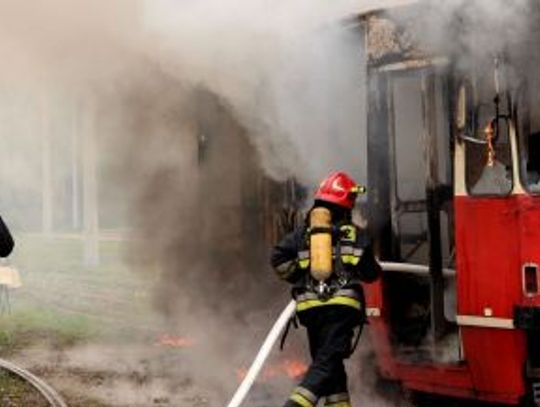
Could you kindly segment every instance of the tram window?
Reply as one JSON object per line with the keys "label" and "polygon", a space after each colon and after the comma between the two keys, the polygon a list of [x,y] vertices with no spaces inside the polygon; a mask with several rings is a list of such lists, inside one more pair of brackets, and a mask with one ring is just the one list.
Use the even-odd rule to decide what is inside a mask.
{"label": "tram window", "polygon": [[[466,177],[467,186],[469,191],[472,195],[508,195],[512,189],[512,169],[511,152],[509,140],[509,131],[507,123],[503,120],[499,120],[499,135],[493,142],[491,148],[489,144],[479,144],[468,142],[466,148]],[[484,132],[491,119],[491,105],[479,108],[479,126],[476,138],[480,140],[485,140]]]}
{"label": "tram window", "polygon": [[522,176],[524,185],[531,193],[540,194],[540,91],[540,77],[537,72],[536,68],[537,64],[531,64],[529,68],[525,73],[524,81],[516,96],[517,114],[517,124],[516,124],[519,140]]}
{"label": "tram window", "polygon": [[540,132],[536,132],[525,138],[525,177],[525,181],[529,190],[533,193],[540,193]]}
{"label": "tram window", "polygon": [[423,135],[422,98],[421,78],[417,76],[411,76],[396,77],[393,82],[394,100],[395,140],[395,158],[397,190],[397,195],[401,201],[425,200],[425,183],[426,171],[423,156],[424,152]]}
{"label": "tram window", "polygon": [[403,261],[411,263],[422,264],[428,264],[429,260],[429,257],[427,241],[427,225],[426,214],[422,212],[420,213],[408,213],[402,214],[399,218],[399,229],[401,233],[400,238],[400,251]]}

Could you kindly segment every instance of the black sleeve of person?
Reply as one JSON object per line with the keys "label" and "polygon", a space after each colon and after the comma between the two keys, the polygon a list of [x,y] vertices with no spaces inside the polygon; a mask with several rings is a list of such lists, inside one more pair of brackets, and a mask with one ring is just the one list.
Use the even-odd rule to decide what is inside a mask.
{"label": "black sleeve of person", "polygon": [[275,270],[278,277],[289,282],[294,283],[299,277],[300,271],[297,266],[298,253],[299,243],[303,233],[301,228],[286,235],[271,251],[270,262],[272,266]]}
{"label": "black sleeve of person", "polygon": [[358,267],[359,277],[362,282],[371,283],[378,279],[382,271],[382,269],[380,265],[377,261],[374,255],[373,248],[370,242],[365,239],[362,245],[363,252],[359,262]]}
{"label": "black sleeve of person", "polygon": [[10,255],[13,250],[14,246],[14,241],[12,236],[7,226],[4,222],[0,216],[0,257],[6,257]]}

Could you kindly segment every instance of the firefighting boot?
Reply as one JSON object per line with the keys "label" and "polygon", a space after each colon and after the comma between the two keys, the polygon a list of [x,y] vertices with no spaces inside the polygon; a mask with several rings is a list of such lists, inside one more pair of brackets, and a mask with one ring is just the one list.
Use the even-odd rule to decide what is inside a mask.
{"label": "firefighting boot", "polygon": [[301,404],[299,404],[291,400],[287,400],[287,401],[284,405],[283,407],[302,407]]}
{"label": "firefighting boot", "polygon": [[299,386],[299,387],[295,388],[293,392],[286,403],[285,403],[284,407],[314,407],[317,405],[318,397],[311,392],[307,389]]}
{"label": "firefighting boot", "polygon": [[326,397],[324,406],[327,407],[351,407],[349,394],[345,392],[343,393],[339,393],[331,395]]}

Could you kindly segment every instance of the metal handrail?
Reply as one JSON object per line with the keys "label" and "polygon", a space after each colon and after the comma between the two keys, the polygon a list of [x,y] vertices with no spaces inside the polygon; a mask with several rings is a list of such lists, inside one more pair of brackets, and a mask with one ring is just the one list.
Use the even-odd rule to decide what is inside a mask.
{"label": "metal handrail", "polygon": [[[386,272],[399,272],[408,274],[412,274],[422,276],[429,276],[429,266],[425,265],[421,265],[409,263],[389,262],[380,262],[382,269]],[[453,269],[443,268],[443,277],[455,277],[457,272]]]}

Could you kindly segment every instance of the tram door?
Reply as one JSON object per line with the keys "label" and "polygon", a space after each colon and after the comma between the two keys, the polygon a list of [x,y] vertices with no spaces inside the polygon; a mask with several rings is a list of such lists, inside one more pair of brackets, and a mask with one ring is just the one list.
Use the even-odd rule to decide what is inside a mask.
{"label": "tram door", "polygon": [[408,350],[418,356],[418,348],[430,349],[429,356],[433,356],[433,344],[453,330],[452,326],[455,321],[455,279],[443,276],[443,269],[454,269],[453,240],[451,149],[446,76],[429,69],[388,73],[387,99],[389,124],[389,189],[394,261],[429,266],[430,272],[420,273],[392,273],[386,286],[389,291],[388,298],[396,302],[391,305],[391,322],[394,342],[405,354]]}

